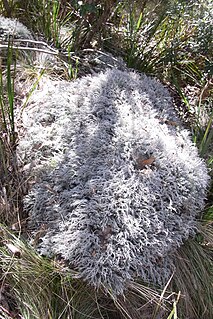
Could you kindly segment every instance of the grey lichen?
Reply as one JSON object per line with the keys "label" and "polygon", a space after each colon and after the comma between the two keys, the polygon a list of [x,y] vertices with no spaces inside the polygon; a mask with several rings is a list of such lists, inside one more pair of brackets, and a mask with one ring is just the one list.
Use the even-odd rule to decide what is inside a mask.
{"label": "grey lichen", "polygon": [[32,96],[30,106],[25,109],[23,119],[26,135],[20,140],[19,152],[32,162],[37,180],[31,191],[25,199],[25,204],[30,216],[30,227],[36,232],[45,223],[46,231],[37,247],[40,253],[49,256],[58,255],[70,262],[71,267],[78,269],[82,277],[96,287],[105,286],[118,295],[128,286],[128,281],[137,278],[163,286],[176,267],[173,262],[172,253],[189,237],[195,234],[197,225],[196,220],[203,207],[208,180],[207,169],[191,140],[190,134],[180,123],[173,108],[171,98],[166,88],[157,81],[146,76],[114,69],[92,76],[88,76],[70,83],[63,81],[46,81]]}
{"label": "grey lichen", "polygon": [[6,18],[2,16],[0,16],[0,40],[7,41],[11,35],[12,38],[19,39],[32,39],[32,36],[29,30],[21,23],[17,20],[16,19]]}
{"label": "grey lichen", "polygon": [[[32,45],[31,43],[28,43],[33,40],[33,37],[30,31],[21,23],[16,19],[6,18],[2,16],[0,16],[0,46],[1,56],[3,59],[3,64],[6,64],[6,61],[8,57],[8,43],[11,49],[12,47],[13,57],[13,61],[17,61],[22,62],[21,64],[27,60],[29,65],[29,57],[33,57],[30,51],[29,50]],[[28,51],[20,49],[23,47],[27,47]],[[19,48],[19,50],[16,49]]]}

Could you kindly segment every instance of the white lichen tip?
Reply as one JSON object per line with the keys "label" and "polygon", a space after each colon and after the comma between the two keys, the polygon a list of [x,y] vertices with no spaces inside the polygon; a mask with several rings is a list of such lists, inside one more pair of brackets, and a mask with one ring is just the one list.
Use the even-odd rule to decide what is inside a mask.
{"label": "white lichen tip", "polygon": [[59,255],[69,261],[71,266],[77,268],[88,282],[97,287],[104,285],[120,295],[128,284],[128,280],[140,277],[144,281],[164,285],[174,269],[172,254],[187,238],[196,233],[196,219],[203,208],[208,180],[207,169],[191,140],[189,132],[183,128],[175,113],[169,93],[159,82],[144,75],[119,71],[115,69],[92,76],[88,76],[73,82],[50,82],[44,94],[44,85],[32,95],[30,106],[24,110],[24,124],[27,134],[20,142],[20,154],[25,153],[27,160],[35,163],[34,173],[38,176],[37,181],[24,202],[30,214],[31,227],[37,230],[45,223],[47,229],[38,248],[41,253],[49,256]]}

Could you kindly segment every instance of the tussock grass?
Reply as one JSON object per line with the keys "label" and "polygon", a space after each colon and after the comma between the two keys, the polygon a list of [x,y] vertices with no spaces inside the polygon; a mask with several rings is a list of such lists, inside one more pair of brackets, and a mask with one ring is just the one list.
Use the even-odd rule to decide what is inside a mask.
{"label": "tussock grass", "polygon": [[16,235],[3,226],[1,226],[0,233],[0,257],[1,279],[1,288],[5,286],[9,287],[11,296],[15,303],[7,305],[10,311],[19,311],[23,318],[52,318],[56,319],[61,318],[132,318],[141,318],[141,312],[150,314],[159,312],[158,304],[163,305],[164,309],[168,311],[170,303],[166,304],[164,296],[154,289],[142,284],[132,282],[126,296],[115,296],[104,288],[98,291],[88,285],[78,278],[79,274],[67,267],[63,261],[57,260],[49,260],[37,254],[34,249],[16,234]]}
{"label": "tussock grass", "polygon": [[212,270],[213,246],[209,247],[210,239],[212,244],[213,233],[211,228],[202,231],[202,243],[191,239],[186,242],[175,255],[177,269],[163,291],[155,287],[151,287],[139,282],[129,282],[129,288],[124,296],[115,296],[104,288],[100,290],[96,290],[82,281],[76,271],[72,271],[63,261],[58,259],[52,260],[47,259],[36,253],[34,249],[16,234],[1,225],[0,234],[0,257],[1,279],[1,288],[8,287],[11,298],[9,303],[7,300],[8,313],[18,311],[23,318],[50,318],[54,319],[63,318],[119,318],[138,319],[143,317],[152,319],[163,318],[198,318],[209,319],[212,315]]}
{"label": "tussock grass", "polygon": [[13,63],[13,54],[12,45],[9,41],[8,46],[8,52],[5,70],[2,66],[0,72],[0,220],[3,222],[9,223],[17,221],[19,217],[20,199],[22,195],[22,181],[19,177],[17,160],[16,156],[17,134],[15,127],[14,104],[14,89],[15,67]]}
{"label": "tussock grass", "polygon": [[210,242],[206,242],[202,244],[192,239],[187,241],[179,250],[176,255],[176,271],[174,277],[173,286],[180,291],[183,297],[180,300],[178,304],[179,313],[184,314],[188,318],[211,318],[213,315],[212,303],[213,297],[213,291],[212,287],[213,279],[213,271],[212,267],[213,261],[213,251],[212,247],[208,247],[208,245],[212,245],[213,233],[211,233],[209,238]]}

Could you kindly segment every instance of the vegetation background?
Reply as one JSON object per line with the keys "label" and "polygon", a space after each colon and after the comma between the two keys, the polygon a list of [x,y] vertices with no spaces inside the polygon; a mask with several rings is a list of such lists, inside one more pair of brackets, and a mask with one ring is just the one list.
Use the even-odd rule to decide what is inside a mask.
{"label": "vegetation background", "polygon": [[[175,254],[177,259],[177,270],[163,291],[158,288],[139,282],[131,283],[125,296],[114,297],[111,291],[106,292],[104,288],[97,291],[77,278],[77,273],[67,269],[63,261],[46,259],[38,255],[25,240],[27,231],[25,225],[27,217],[23,212],[22,199],[27,190],[28,183],[16,155],[19,132],[17,128],[16,108],[20,97],[17,93],[16,82],[22,79],[23,85],[27,89],[25,101],[21,107],[27,107],[27,101],[43,75],[48,73],[52,77],[63,78],[70,81],[90,71],[86,66],[88,54],[102,52],[124,59],[128,67],[158,78],[168,87],[173,97],[175,105],[186,126],[191,130],[192,137],[209,168],[210,175],[213,176],[213,118],[212,95],[213,82],[212,78],[213,68],[212,60],[213,50],[212,38],[213,32],[213,2],[209,0],[151,0],[101,0],[70,1],[40,0],[0,0],[0,14],[5,17],[16,18],[31,30],[36,41],[19,42],[19,47],[13,38],[0,42],[0,204],[0,220],[2,224],[0,230],[0,318],[48,319],[91,318],[125,318],[208,319],[213,318],[213,237],[212,225],[213,217],[213,184],[210,185],[206,207],[199,222],[200,230],[196,237],[188,240]],[[58,60],[58,69],[48,64],[40,66],[33,64],[34,53],[44,49]]]}

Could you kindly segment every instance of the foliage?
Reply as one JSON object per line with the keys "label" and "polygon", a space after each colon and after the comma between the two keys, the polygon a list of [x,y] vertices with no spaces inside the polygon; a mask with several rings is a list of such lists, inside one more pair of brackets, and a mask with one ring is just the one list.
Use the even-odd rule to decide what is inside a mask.
{"label": "foliage", "polygon": [[18,166],[15,154],[17,143],[17,133],[15,128],[14,101],[14,88],[15,66],[12,62],[13,51],[10,42],[8,42],[6,69],[1,68],[0,71],[0,208],[1,212],[0,219],[5,222],[13,222],[17,220],[20,203],[20,196],[22,192],[21,179],[18,173]]}

